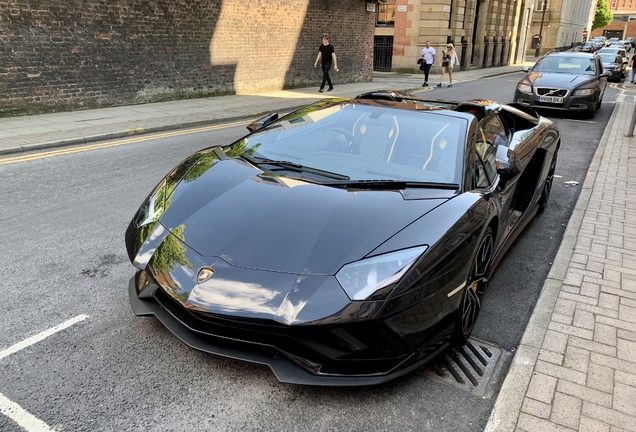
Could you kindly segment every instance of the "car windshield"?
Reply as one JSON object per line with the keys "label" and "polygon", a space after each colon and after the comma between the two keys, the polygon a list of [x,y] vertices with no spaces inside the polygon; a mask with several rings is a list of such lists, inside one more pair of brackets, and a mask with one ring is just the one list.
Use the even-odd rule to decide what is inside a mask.
{"label": "car windshield", "polygon": [[[331,99],[318,102],[282,118],[271,125],[233,144],[226,153],[245,157],[251,161],[260,161],[264,165],[273,162],[289,162],[308,168],[307,173],[319,174],[319,170],[348,177],[350,181],[385,180],[428,183],[446,183],[461,184],[463,159],[467,120],[453,115],[449,111],[433,109],[424,105],[408,104],[410,109],[397,109],[380,106],[384,101],[356,101]],[[285,164],[281,163],[277,170],[291,177],[298,176],[295,172],[284,173]],[[325,184],[334,180],[325,176]]]}
{"label": "car windshield", "polygon": [[611,53],[603,53],[599,55],[603,63],[612,63],[616,62],[617,59],[615,54]]}
{"label": "car windshield", "polygon": [[533,68],[533,72],[554,73],[580,74],[587,75],[596,75],[596,66],[593,58],[585,57],[549,56],[542,60]]}

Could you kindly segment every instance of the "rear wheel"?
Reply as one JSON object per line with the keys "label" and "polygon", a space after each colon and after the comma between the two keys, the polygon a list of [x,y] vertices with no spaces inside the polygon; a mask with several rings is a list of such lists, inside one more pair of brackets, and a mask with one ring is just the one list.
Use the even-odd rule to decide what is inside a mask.
{"label": "rear wheel", "polygon": [[538,205],[538,212],[543,213],[547,207],[550,196],[551,190],[553,183],[558,153],[558,148],[553,155],[552,159],[546,180],[541,197],[540,197]]}
{"label": "rear wheel", "polygon": [[453,343],[462,343],[471,333],[474,327],[481,305],[480,299],[486,287],[488,279],[488,272],[492,260],[494,245],[494,241],[491,228],[488,227],[482,239],[473,263],[469,279],[462,292],[462,298],[457,315],[452,337]]}

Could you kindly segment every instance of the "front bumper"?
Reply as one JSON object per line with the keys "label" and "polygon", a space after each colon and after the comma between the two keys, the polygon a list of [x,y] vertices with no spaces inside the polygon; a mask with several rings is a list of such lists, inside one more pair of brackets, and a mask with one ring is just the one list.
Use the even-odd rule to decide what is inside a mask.
{"label": "front bumper", "polygon": [[598,102],[598,94],[595,94],[583,96],[575,96],[571,94],[564,99],[564,103],[559,104],[540,102],[537,95],[533,93],[532,94],[522,92],[517,89],[514,95],[514,101],[521,104],[534,108],[541,108],[568,111],[591,111]]}
{"label": "front bumper", "polygon": [[[129,298],[134,313],[139,316],[153,315],[176,336],[187,345],[195,349],[221,356],[269,366],[279,380],[286,383],[327,386],[356,386],[380,384],[392,380],[413,370],[434,358],[446,349],[449,344],[443,334],[436,340],[417,350],[397,355],[393,359],[341,360],[331,359],[315,351],[311,345],[311,341],[299,341],[297,335],[284,334],[290,328],[262,328],[252,323],[238,323],[226,320],[203,319],[186,310],[159,288],[150,294],[147,288],[138,296],[135,275],[129,283]],[[302,353],[312,353],[304,357]]]}

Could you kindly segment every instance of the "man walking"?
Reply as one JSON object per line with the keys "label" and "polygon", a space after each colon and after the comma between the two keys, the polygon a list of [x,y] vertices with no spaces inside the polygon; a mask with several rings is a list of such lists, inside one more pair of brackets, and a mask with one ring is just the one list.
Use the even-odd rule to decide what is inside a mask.
{"label": "man walking", "polygon": [[423,70],[425,77],[424,84],[423,82],[422,87],[428,87],[428,81],[430,69],[434,66],[435,55],[436,53],[434,48],[430,46],[430,42],[428,39],[425,43],[425,46],[422,50],[422,57],[424,64]]}
{"label": "man walking", "polygon": [[322,94],[326,83],[330,84],[327,91],[332,91],[334,87],[329,76],[329,72],[333,64],[335,72],[338,72],[337,59],[334,47],[329,42],[329,38],[327,34],[323,34],[322,40],[322,44],[319,48],[319,52],[313,67],[317,67],[318,62],[322,57],[322,64],[323,78],[319,90]]}

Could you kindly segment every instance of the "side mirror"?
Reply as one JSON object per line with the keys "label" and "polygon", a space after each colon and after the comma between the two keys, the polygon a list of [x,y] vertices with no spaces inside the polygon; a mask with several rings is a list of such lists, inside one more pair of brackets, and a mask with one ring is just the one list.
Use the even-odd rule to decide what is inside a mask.
{"label": "side mirror", "polygon": [[278,119],[278,113],[274,113],[265,116],[248,125],[247,128],[250,132],[254,132],[272,123]]}
{"label": "side mirror", "polygon": [[611,72],[606,70],[601,74],[601,77],[609,77],[611,76]]}
{"label": "side mirror", "polygon": [[497,147],[497,153],[495,158],[497,171],[500,177],[500,183],[502,187],[511,179],[518,175],[521,171],[518,158],[514,151],[510,151],[506,146],[501,145]]}
{"label": "side mirror", "polygon": [[529,72],[530,70],[531,69],[527,66],[523,66],[522,69],[524,72]]}

